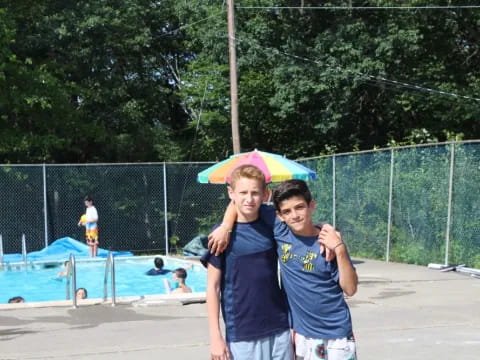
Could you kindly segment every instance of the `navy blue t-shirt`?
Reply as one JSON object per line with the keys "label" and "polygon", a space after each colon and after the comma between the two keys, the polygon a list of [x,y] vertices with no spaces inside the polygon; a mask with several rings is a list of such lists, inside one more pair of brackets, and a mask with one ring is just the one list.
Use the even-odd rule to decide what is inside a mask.
{"label": "navy blue t-shirt", "polygon": [[350,311],[344,299],[343,292],[339,284],[339,275],[336,260],[325,262],[325,257],[320,254],[320,247],[317,236],[307,237],[296,235],[277,217],[274,208],[262,205],[260,212],[261,217],[270,227],[274,227],[274,237],[276,242],[281,272],[282,283],[287,295],[291,325],[294,331],[304,336],[319,339],[334,339],[352,336],[352,325]]}
{"label": "navy blue t-shirt", "polygon": [[231,241],[225,252],[218,257],[208,252],[200,259],[205,266],[209,264],[221,270],[222,274],[221,285],[221,305],[226,331],[226,338],[227,342],[250,341],[259,339],[285,331],[289,328],[286,300],[283,292],[279,286],[277,271],[277,259],[272,229],[260,220],[249,223],[236,223],[231,234]]}
{"label": "navy blue t-shirt", "polygon": [[146,272],[146,275],[154,276],[159,275],[164,275],[172,272],[170,271],[172,270],[164,269],[159,269],[153,268]]}

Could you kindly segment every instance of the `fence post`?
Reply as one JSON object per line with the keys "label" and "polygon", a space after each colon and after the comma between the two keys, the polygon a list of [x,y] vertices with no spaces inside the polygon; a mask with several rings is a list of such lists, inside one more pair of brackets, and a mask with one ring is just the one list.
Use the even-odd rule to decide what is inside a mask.
{"label": "fence post", "polygon": [[390,171],[389,192],[388,215],[387,231],[387,235],[386,258],[386,262],[388,263],[390,259],[390,250],[391,234],[392,212],[393,191],[393,187],[394,165],[394,152],[393,148],[389,151],[391,152],[390,165]]}
{"label": "fence post", "polygon": [[44,234],[45,248],[48,247],[48,222],[47,203],[47,195],[46,174],[46,165],[47,164],[43,163],[43,190],[44,218]]}
{"label": "fence post", "polygon": [[453,141],[450,145],[450,159],[449,182],[448,204],[447,213],[446,237],[445,242],[445,265],[448,265],[449,261],[449,246],[450,238],[451,216],[451,209],[453,193],[453,180],[454,164],[455,148],[455,144]]}
{"label": "fence post", "polygon": [[3,238],[1,233],[0,236],[0,266],[3,265],[4,254],[3,249]]}
{"label": "fence post", "polygon": [[167,193],[166,172],[166,164],[167,163],[163,162],[163,183],[164,203],[164,219],[165,239],[165,249],[167,257],[169,255],[168,238],[168,215],[167,210],[168,212],[167,201]]}
{"label": "fence post", "polygon": [[333,227],[336,227],[336,163],[336,159],[335,154],[333,154],[332,159],[332,219]]}

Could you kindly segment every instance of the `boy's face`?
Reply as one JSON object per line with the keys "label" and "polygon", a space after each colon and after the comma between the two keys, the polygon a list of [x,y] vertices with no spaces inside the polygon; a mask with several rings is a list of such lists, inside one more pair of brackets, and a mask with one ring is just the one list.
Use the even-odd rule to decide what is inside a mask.
{"label": "boy's face", "polygon": [[257,219],[259,209],[264,199],[265,188],[263,183],[259,180],[246,178],[242,177],[235,182],[234,188],[230,187],[228,189],[229,197],[234,203],[237,210],[237,221],[242,222],[250,222]]}
{"label": "boy's face", "polygon": [[313,227],[312,216],[315,207],[315,203],[313,199],[309,205],[302,196],[294,196],[279,203],[279,209],[277,213],[281,220],[285,222],[295,234],[306,236],[309,236]]}

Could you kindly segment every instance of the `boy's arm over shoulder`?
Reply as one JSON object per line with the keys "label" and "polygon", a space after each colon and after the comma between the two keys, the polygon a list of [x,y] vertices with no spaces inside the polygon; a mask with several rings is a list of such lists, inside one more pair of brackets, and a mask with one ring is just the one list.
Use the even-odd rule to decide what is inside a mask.
{"label": "boy's arm over shoulder", "polygon": [[226,209],[222,223],[218,226],[209,234],[208,239],[208,248],[210,249],[210,253],[213,253],[218,256],[221,253],[226,249],[230,241],[230,234],[237,219],[237,212],[235,207],[231,201]]}
{"label": "boy's arm over shoulder", "polygon": [[276,211],[273,205],[267,204],[262,204],[260,207],[259,211],[259,215],[263,222],[273,229],[275,227],[276,221],[280,221],[276,214]]}
{"label": "boy's arm over shoulder", "polygon": [[342,240],[340,233],[335,230],[330,224],[323,225],[319,235],[319,241],[326,247],[335,253],[339,276],[339,284],[343,291],[349,296],[353,296],[357,292],[358,277],[352,263],[345,244]]}
{"label": "boy's arm over shoulder", "polygon": [[[231,201],[226,210],[222,223],[215,228],[208,236],[208,248],[210,249],[210,253],[213,253],[218,256],[221,253],[228,247],[230,240],[230,235],[237,219],[237,210]],[[270,227],[273,229],[275,227],[276,221],[278,221],[274,207],[271,205],[262,204],[260,208],[259,215],[262,220]]]}

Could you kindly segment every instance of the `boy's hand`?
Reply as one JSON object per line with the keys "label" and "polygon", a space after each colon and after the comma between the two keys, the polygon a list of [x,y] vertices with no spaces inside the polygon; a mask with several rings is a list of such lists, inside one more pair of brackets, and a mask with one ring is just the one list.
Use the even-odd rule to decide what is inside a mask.
{"label": "boy's hand", "polygon": [[211,360],[229,360],[231,359],[229,350],[224,340],[220,337],[221,338],[215,338],[217,339],[211,341]]}
{"label": "boy's hand", "polygon": [[[321,243],[320,238],[320,232],[319,235],[318,240],[320,244],[320,254],[322,254],[322,256],[325,252],[325,260],[329,262],[330,261],[331,261],[336,258],[335,252],[330,250],[329,248],[325,247],[325,245]],[[322,227],[326,224],[321,223],[317,225],[314,226],[317,228],[321,231]]]}
{"label": "boy's hand", "polygon": [[[324,254],[325,252],[325,259],[327,262],[331,261],[336,258],[335,252],[326,247],[321,243],[320,244],[320,254]],[[320,243],[320,240],[319,241]]]}
{"label": "boy's hand", "polygon": [[210,253],[214,254],[218,256],[226,249],[229,243],[230,239],[230,234],[231,230],[225,228],[225,226],[219,225],[213,232],[208,235],[208,248],[210,249]]}
{"label": "boy's hand", "polygon": [[327,261],[331,261],[328,258],[329,250],[333,260],[335,256],[335,252],[334,250],[338,247],[343,244],[340,232],[336,231],[334,227],[328,224],[324,224],[319,234],[319,241],[321,245],[325,246],[327,253]]}

